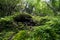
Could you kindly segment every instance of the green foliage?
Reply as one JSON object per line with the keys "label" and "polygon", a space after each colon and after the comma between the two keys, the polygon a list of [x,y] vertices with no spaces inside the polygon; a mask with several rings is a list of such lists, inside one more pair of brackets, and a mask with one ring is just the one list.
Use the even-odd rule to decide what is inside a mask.
{"label": "green foliage", "polygon": [[[29,32],[24,30],[22,31],[21,31],[14,36],[13,39],[14,40],[24,40],[28,38],[29,36],[27,32]],[[16,38],[16,36],[17,36],[17,37]]]}
{"label": "green foliage", "polygon": [[[17,11],[16,7],[17,9],[17,6],[18,2],[19,4],[19,0],[0,0],[0,17],[7,16],[7,15],[11,15],[11,13],[14,13],[12,12]],[[4,14],[4,15],[3,16],[3,14]]]}
{"label": "green foliage", "polygon": [[0,31],[2,31],[6,29],[6,30],[10,29],[11,30],[12,29],[14,25],[13,26],[12,20],[10,21],[11,20],[6,20],[6,17],[5,19],[3,18],[1,19],[0,20]]}
{"label": "green foliage", "polygon": [[[23,31],[22,30],[13,36],[13,40],[59,40],[60,39],[60,32],[59,31],[60,31],[60,27],[59,26],[60,26],[60,18],[59,17],[50,17],[50,16],[46,16],[46,17],[32,16],[35,21],[38,21],[40,23],[40,26],[34,26],[34,27],[32,26],[33,30],[32,31],[28,31],[29,29],[25,30],[26,29],[26,27],[29,27],[29,26],[27,26],[25,27],[25,26],[23,27],[23,26],[20,26],[21,28],[25,28]],[[6,30],[6,28],[7,28],[8,31],[10,30],[11,27],[13,28],[12,26],[10,27],[10,28],[6,27],[6,25],[10,26],[10,24],[9,25],[6,22],[10,22],[5,19],[9,18],[10,20],[14,20],[9,18],[9,17],[3,19],[0,19],[1,21],[0,22],[2,22],[2,24],[1,25],[3,25],[4,27],[6,27],[5,30]],[[4,36],[4,39],[8,40]],[[17,29],[14,28],[15,30],[14,31]],[[19,23],[21,25],[21,23]],[[36,20],[39,19],[39,20]],[[44,24],[42,25],[42,24]],[[35,19],[34,19],[35,18]],[[9,29],[9,30],[8,30]],[[7,35],[8,36],[8,35]],[[8,37],[7,38],[8,38]],[[1,39],[2,39],[2,38]]]}
{"label": "green foliage", "polygon": [[60,6],[59,0],[51,0],[51,3],[54,8],[58,11],[60,11],[59,8],[60,10],[59,4]]}
{"label": "green foliage", "polygon": [[[56,28],[55,27],[52,27],[48,25],[44,25],[44,26],[38,26],[34,28],[34,30],[28,34],[31,36],[27,37],[27,39],[26,40],[28,39],[28,40],[59,40],[60,39],[60,34],[56,33],[60,31],[56,31]],[[21,35],[21,32],[17,34],[18,37],[15,36],[14,39],[17,38],[19,40],[19,39],[22,40],[22,39],[19,38],[23,37],[24,40],[26,37],[24,37],[24,35],[27,36],[28,35],[27,32],[26,32],[27,35],[24,34],[24,35]],[[19,35],[21,35],[21,37]],[[23,33],[22,33],[23,34]]]}
{"label": "green foliage", "polygon": [[[60,14],[59,9],[60,11],[60,6],[59,8],[60,4],[60,0],[51,0],[49,2],[46,3],[45,1],[37,0],[0,0],[0,40],[60,40],[60,15],[59,17]],[[56,11],[58,15],[54,16],[55,11],[54,13],[53,11],[53,7],[56,8]],[[52,6],[52,10],[50,7],[48,7],[47,3],[48,3]],[[24,8],[28,7],[27,8],[27,9]],[[52,1],[52,5],[51,2],[51,1]],[[31,14],[30,12],[31,10]],[[29,13],[26,13],[27,12]],[[18,20],[15,20],[16,19]],[[35,26],[32,26],[33,25]]]}
{"label": "green foliage", "polygon": [[9,38],[14,32],[10,31],[10,32],[3,31],[3,33],[2,31],[0,35],[2,36],[0,36],[2,39],[0,40],[8,40]]}

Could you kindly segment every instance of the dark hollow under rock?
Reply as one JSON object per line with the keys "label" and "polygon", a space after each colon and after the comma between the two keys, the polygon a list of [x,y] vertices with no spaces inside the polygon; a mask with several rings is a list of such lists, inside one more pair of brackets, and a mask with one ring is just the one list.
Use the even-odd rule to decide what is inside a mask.
{"label": "dark hollow under rock", "polygon": [[14,19],[15,22],[21,22],[28,26],[35,26],[36,25],[36,21],[35,23],[34,21],[30,15],[25,14],[21,14],[16,17]]}

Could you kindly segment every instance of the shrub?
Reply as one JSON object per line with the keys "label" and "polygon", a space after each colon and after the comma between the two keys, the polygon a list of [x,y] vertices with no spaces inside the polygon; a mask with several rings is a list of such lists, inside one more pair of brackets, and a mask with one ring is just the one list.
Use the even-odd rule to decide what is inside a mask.
{"label": "shrub", "polygon": [[[0,17],[7,16],[7,15],[11,15],[12,12],[17,11],[16,9],[17,7],[18,2],[19,4],[19,0],[0,0]],[[4,14],[4,15],[3,16],[3,14]]]}
{"label": "shrub", "polygon": [[[29,35],[28,36],[28,31],[23,30],[21,31],[14,36],[13,39],[14,40],[24,40],[28,39]],[[17,36],[17,37],[16,38],[16,36]]]}

